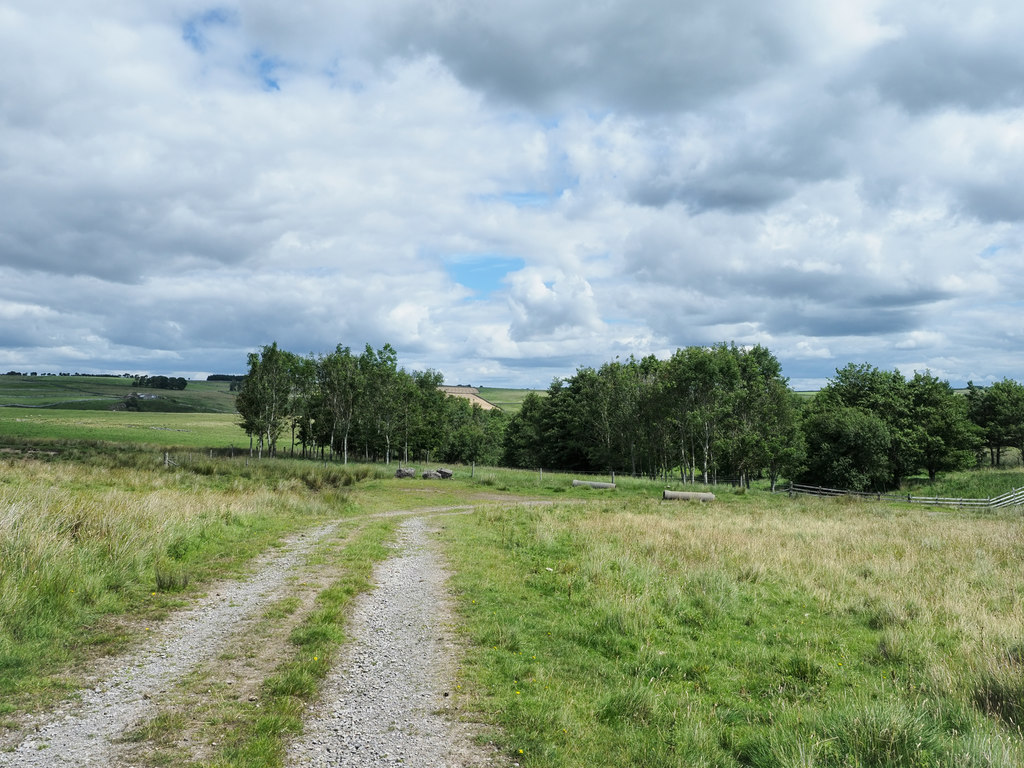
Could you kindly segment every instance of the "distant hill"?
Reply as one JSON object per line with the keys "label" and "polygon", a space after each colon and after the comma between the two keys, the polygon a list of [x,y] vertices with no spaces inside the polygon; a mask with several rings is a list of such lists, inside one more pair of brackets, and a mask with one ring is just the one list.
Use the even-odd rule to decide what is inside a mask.
{"label": "distant hill", "polygon": [[508,388],[480,387],[479,396],[506,412],[511,414],[516,413],[521,409],[523,401],[527,395],[533,392],[543,397],[547,395],[546,390],[515,389]]}
{"label": "distant hill", "polygon": [[118,410],[133,393],[140,396],[132,405],[142,412],[186,412],[235,413],[235,394],[229,391],[230,382],[189,381],[185,390],[176,391],[145,389],[134,386],[133,378],[109,375],[50,375],[32,376],[20,374],[0,375],[0,407],[12,407],[87,410]]}
{"label": "distant hill", "polygon": [[450,396],[466,399],[475,404],[480,406],[483,410],[494,410],[497,406],[480,396],[478,388],[460,385],[456,386],[448,385],[442,385],[437,388]]}

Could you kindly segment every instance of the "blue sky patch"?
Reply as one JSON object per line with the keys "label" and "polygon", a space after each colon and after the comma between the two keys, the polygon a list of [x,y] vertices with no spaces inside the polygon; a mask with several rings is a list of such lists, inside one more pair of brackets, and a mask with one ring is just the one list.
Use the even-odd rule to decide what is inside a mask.
{"label": "blue sky patch", "polygon": [[459,256],[446,259],[446,268],[455,281],[472,290],[480,300],[503,287],[502,281],[509,273],[520,270],[526,265],[523,259],[517,257],[477,255],[475,256]]}
{"label": "blue sky patch", "polygon": [[198,53],[206,53],[209,46],[209,41],[206,31],[211,26],[238,26],[238,20],[237,13],[228,9],[216,8],[197,15],[193,16],[186,21],[182,28],[182,39],[186,42]]}
{"label": "blue sky patch", "polygon": [[261,81],[265,90],[280,91],[280,86],[274,74],[280,63],[272,58],[267,57],[257,50],[250,54],[250,59],[256,68],[257,74]]}

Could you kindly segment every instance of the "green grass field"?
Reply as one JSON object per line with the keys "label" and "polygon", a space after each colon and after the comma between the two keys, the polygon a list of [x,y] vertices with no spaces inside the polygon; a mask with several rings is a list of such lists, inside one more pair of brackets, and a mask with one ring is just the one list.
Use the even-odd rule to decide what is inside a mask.
{"label": "green grass field", "polygon": [[0,448],[29,441],[40,442],[99,441],[161,448],[178,447],[197,449],[248,449],[248,439],[238,424],[238,418],[235,414],[121,412],[40,408],[0,408]]}
{"label": "green grass field", "polygon": [[790,499],[753,493],[724,498],[710,506],[678,505],[635,496],[543,507],[509,507],[445,523],[469,649],[463,669],[469,707],[500,728],[491,734],[520,764],[534,766],[830,766],[1021,766],[1024,762],[1020,725],[1024,716],[1024,617],[1019,597],[1024,537],[1020,513],[976,516],[838,500]]}
{"label": "green grass field", "polygon": [[[0,436],[16,447],[0,458],[0,721],[67,696],[83,660],[126,647],[145,623],[177,608],[213,578],[243,572],[247,562],[285,534],[324,520],[386,510],[483,504],[473,515],[445,517],[441,536],[448,555],[464,641],[455,703],[464,716],[480,721],[504,755],[524,766],[815,766],[819,768],[1024,766],[1024,520],[1019,509],[977,513],[857,500],[796,498],[719,485],[712,504],[660,501],[663,483],[618,476],[614,492],[571,487],[572,475],[457,466],[454,481],[397,481],[391,467],[344,467],[300,460],[208,457],[206,448],[243,447],[244,435],[228,414],[136,413],[0,408]],[[273,744],[258,761],[225,756],[218,766],[273,765],[328,666],[297,654],[295,664],[305,683],[300,696],[282,696]],[[1024,484],[1020,469],[951,473],[930,487],[929,494],[990,496]],[[262,744],[267,713],[245,707],[231,715],[234,730]],[[386,529],[371,535],[356,573],[367,574]],[[315,633],[341,641],[342,615]],[[161,446],[183,447],[176,465],[163,465]],[[164,737],[173,745],[175,722],[166,722]],[[277,675],[292,675],[289,660]]]}
{"label": "green grass field", "polygon": [[480,397],[497,406],[506,412],[512,414],[519,411],[523,401],[529,393],[534,392],[542,396],[546,395],[545,390],[513,389],[486,387],[480,387],[479,392]]}
{"label": "green grass field", "polygon": [[40,376],[0,375],[0,406],[17,406],[29,408],[65,408],[77,410],[109,410],[133,392],[148,396],[141,401],[142,410],[162,411],[234,413],[234,394],[229,391],[229,382],[189,381],[185,390],[177,391],[133,388],[131,379],[108,376]]}

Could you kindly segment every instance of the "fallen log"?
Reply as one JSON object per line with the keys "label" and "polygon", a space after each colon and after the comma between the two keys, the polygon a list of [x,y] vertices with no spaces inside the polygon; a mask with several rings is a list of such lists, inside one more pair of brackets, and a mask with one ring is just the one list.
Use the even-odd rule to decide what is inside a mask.
{"label": "fallen log", "polygon": [[616,489],[616,483],[600,482],[588,481],[572,480],[572,487],[586,487],[596,489]]}
{"label": "fallen log", "polygon": [[707,492],[695,492],[675,491],[665,490],[663,493],[663,500],[675,500],[698,501],[702,502],[709,501],[714,501],[716,497],[713,493]]}

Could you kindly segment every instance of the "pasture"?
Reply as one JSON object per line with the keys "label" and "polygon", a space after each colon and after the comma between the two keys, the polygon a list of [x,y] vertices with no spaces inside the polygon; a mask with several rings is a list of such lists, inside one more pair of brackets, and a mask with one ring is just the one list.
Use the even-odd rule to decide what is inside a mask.
{"label": "pasture", "polygon": [[111,445],[124,444],[136,449],[142,446],[152,449],[176,447],[204,450],[230,450],[232,446],[240,451],[248,448],[248,438],[238,426],[238,415],[223,413],[113,412],[108,411],[37,408],[0,408],[0,448],[33,441],[41,447],[61,449],[69,443],[104,442]]}
{"label": "pasture", "polygon": [[1024,534],[1020,513],[980,516],[836,500],[790,499],[754,493],[704,506],[676,505],[640,497],[505,508],[449,521],[446,532],[470,646],[464,667],[473,709],[503,728],[511,754],[521,751],[526,765],[917,766],[1024,765],[1020,724],[1024,715],[1024,612],[1021,605]]}
{"label": "pasture", "polygon": [[177,391],[133,387],[133,379],[111,376],[40,376],[0,375],[0,407],[15,407],[39,409],[110,410],[133,392],[146,396],[140,403],[141,410],[150,411],[234,413],[234,393],[229,392],[229,382],[189,381],[185,390]]}
{"label": "pasture", "polygon": [[[507,413],[512,414],[516,413],[521,409],[522,403],[526,396],[536,390],[481,387],[478,392],[480,397],[497,406]],[[546,396],[546,390],[535,391],[541,396]]]}
{"label": "pasture", "polygon": [[[445,518],[440,535],[449,560],[463,643],[453,707],[478,723],[504,754],[524,766],[975,766],[1024,766],[1024,575],[1024,520],[1019,509],[974,513],[843,499],[808,499],[719,486],[717,502],[702,505],[659,500],[664,484],[622,477],[613,492],[570,487],[571,475],[456,466],[454,481],[394,480],[391,468],[205,455],[208,449],[241,444],[244,436],[230,415],[142,414],[0,409],[0,432],[11,441],[59,451],[45,461],[6,454],[0,470],[0,720],[48,706],[74,689],[84,662],[132,646],[151,623],[191,602],[213,578],[244,574],[250,560],[283,537],[324,520],[358,518],[377,511],[477,505],[471,514]],[[969,473],[978,489],[1024,484],[1018,472]],[[163,466],[160,445],[181,446],[177,466]],[[259,725],[232,711],[238,733],[258,733]],[[96,442],[88,452],[62,451],[74,439]],[[279,765],[270,749],[259,762],[227,762],[223,765]],[[315,676],[303,696],[316,697]],[[359,566],[365,574],[378,549]]]}

